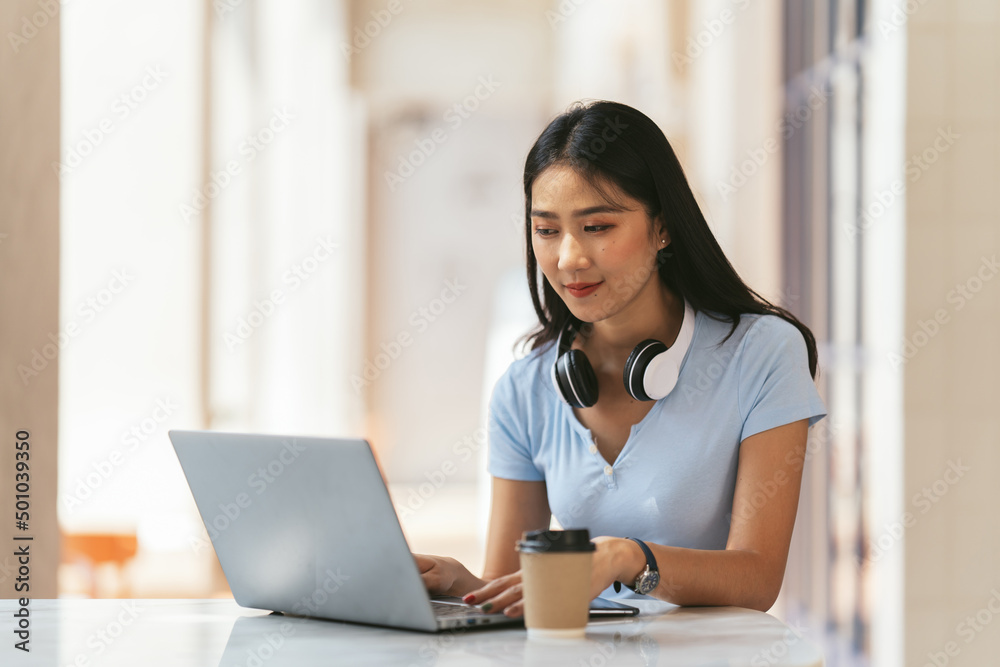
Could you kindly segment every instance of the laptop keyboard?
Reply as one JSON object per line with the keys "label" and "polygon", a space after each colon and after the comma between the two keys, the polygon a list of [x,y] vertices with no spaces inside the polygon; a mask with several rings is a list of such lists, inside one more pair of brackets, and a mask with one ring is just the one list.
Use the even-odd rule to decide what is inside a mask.
{"label": "laptop keyboard", "polygon": [[462,617],[481,614],[474,606],[467,605],[463,603],[459,604],[432,600],[431,603],[434,613],[437,618]]}

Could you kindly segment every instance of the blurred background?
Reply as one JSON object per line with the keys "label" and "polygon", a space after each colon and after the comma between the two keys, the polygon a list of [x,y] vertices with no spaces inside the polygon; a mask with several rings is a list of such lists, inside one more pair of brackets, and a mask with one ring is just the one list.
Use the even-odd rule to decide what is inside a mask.
{"label": "blurred background", "polygon": [[[715,236],[746,283],[811,326],[819,345],[819,387],[830,414],[813,429],[785,585],[772,613],[823,646],[830,665],[922,665],[952,640],[961,648],[948,664],[993,665],[1000,643],[990,600],[1000,600],[1000,533],[991,508],[997,505],[1000,292],[996,255],[1000,228],[1000,7],[992,0],[172,0],[10,0],[0,10],[0,212],[0,425],[4,438],[26,430],[32,441],[36,597],[210,597],[230,594],[166,434],[177,427],[367,438],[373,444],[413,551],[453,555],[481,573],[488,503],[485,414],[494,381],[523,350],[513,343],[535,323],[524,275],[523,164],[529,147],[550,120],[576,100],[611,99],[635,106],[657,121],[674,147]],[[12,455],[0,460],[0,510],[14,512]],[[12,558],[0,559],[0,593],[13,597]]]}

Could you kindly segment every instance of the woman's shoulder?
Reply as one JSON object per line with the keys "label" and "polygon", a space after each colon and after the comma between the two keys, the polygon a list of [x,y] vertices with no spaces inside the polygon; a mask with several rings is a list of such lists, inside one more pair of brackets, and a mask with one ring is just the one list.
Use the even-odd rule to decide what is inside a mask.
{"label": "woman's shoulder", "polygon": [[721,313],[705,311],[699,338],[698,347],[715,355],[722,355],[728,358],[740,358],[746,356],[758,359],[793,350],[804,354],[806,350],[805,340],[800,330],[792,323],[779,315],[752,313],[741,313],[734,328],[732,319]]}
{"label": "woman's shoulder", "polygon": [[760,316],[753,313],[740,313],[738,322],[734,323],[734,319],[726,314],[708,309],[697,312],[699,321],[696,331],[700,347],[719,346],[738,347],[747,333],[756,323]]}
{"label": "woman's shoulder", "polygon": [[746,333],[751,338],[747,343],[760,347],[770,347],[786,345],[791,341],[799,340],[804,344],[804,340],[798,327],[779,315],[771,314],[749,314],[744,316],[752,319]]}
{"label": "woman's shoulder", "polygon": [[[763,322],[763,327],[788,325],[794,329],[795,325],[779,315],[775,315],[771,313],[739,313],[740,320],[735,330],[746,332],[755,327],[758,323]],[[705,315],[705,321],[715,328],[724,328],[727,332],[732,326],[732,318],[728,315],[711,309],[701,310],[700,314]]]}

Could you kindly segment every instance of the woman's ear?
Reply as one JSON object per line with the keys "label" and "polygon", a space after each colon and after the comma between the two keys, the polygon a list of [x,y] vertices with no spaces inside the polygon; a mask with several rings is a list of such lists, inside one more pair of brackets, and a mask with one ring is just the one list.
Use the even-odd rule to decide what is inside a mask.
{"label": "woman's ear", "polygon": [[661,249],[669,246],[671,242],[671,239],[665,223],[665,219],[662,213],[659,213],[654,219],[654,227],[657,231],[658,244]]}

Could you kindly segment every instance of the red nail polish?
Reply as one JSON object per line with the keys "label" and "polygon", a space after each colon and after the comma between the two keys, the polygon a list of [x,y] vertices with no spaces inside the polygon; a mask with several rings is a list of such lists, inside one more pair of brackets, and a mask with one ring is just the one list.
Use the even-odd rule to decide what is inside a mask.
{"label": "red nail polish", "polygon": [[463,597],[463,602],[468,603],[466,604],[471,604],[475,602],[475,597],[474,595],[470,593]]}

